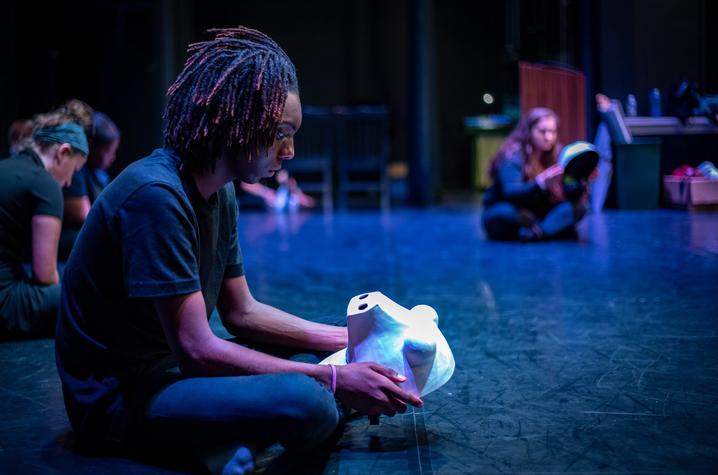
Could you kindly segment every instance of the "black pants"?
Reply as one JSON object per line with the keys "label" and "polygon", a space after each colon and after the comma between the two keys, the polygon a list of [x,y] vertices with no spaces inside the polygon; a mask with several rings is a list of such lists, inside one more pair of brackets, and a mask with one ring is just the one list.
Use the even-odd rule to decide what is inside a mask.
{"label": "black pants", "polygon": [[493,240],[514,240],[518,239],[522,228],[530,228],[538,227],[540,235],[545,239],[565,237],[575,234],[575,226],[585,214],[585,205],[565,201],[543,210],[529,210],[519,208],[508,202],[504,201],[492,204],[484,210],[482,221],[488,237]]}
{"label": "black pants", "polygon": [[54,334],[60,299],[60,285],[42,285],[32,282],[22,266],[16,266],[10,267],[0,266],[0,340],[23,338],[51,336]]}

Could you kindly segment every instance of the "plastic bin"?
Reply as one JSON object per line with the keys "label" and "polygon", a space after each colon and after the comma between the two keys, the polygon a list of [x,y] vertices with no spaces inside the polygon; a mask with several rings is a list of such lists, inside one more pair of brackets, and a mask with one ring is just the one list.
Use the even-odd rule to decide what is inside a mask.
{"label": "plastic bin", "polygon": [[670,205],[681,207],[692,208],[706,206],[718,205],[718,180],[710,180],[698,177],[687,177],[665,176],[663,180],[665,193],[666,202]]}

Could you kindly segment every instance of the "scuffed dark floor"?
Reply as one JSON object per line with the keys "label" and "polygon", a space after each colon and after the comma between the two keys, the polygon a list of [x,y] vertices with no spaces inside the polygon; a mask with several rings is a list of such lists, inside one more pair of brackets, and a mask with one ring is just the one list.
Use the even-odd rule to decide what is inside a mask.
{"label": "scuffed dark floor", "polygon": [[[307,317],[344,314],[348,300],[356,294],[377,289],[408,308],[421,303],[437,308],[441,327],[455,353],[458,368],[451,382],[426,398],[423,411],[381,420],[380,426],[370,426],[361,418],[351,421],[336,450],[330,454],[322,472],[335,474],[476,473],[713,473],[718,472],[718,258],[718,213],[690,213],[681,211],[613,212],[588,217],[581,225],[582,240],[526,245],[485,241],[475,209],[444,209],[321,215],[241,214],[240,233],[248,276],[255,298]],[[159,468],[120,458],[93,458],[74,454],[55,368],[52,340],[0,343],[0,473],[134,473],[178,473],[176,468]],[[258,458],[264,473],[278,473],[277,447]]]}

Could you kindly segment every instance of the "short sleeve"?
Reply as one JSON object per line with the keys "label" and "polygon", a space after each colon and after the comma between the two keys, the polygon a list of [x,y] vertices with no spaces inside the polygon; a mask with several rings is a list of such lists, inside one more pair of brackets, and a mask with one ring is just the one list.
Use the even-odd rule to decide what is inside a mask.
{"label": "short sleeve", "polygon": [[56,217],[62,220],[63,212],[63,200],[61,188],[57,182],[47,173],[38,173],[29,191],[33,198],[34,206],[33,215],[47,215]]}
{"label": "short sleeve", "polygon": [[226,195],[226,208],[225,213],[227,217],[227,224],[229,227],[229,243],[224,278],[228,278],[239,277],[244,275],[243,259],[238,240],[238,217],[236,197],[233,185],[231,182],[225,186],[224,191]]}
{"label": "short sleeve", "polygon": [[73,175],[72,180],[70,185],[62,189],[65,198],[77,198],[87,196],[89,195],[85,173],[86,171],[85,167],[77,171]]}
{"label": "short sleeve", "polygon": [[189,203],[181,193],[167,185],[154,183],[138,189],[122,206],[118,212],[121,230],[123,269],[128,296],[134,298],[160,297],[187,294],[201,290],[198,259],[198,242],[194,214]]}

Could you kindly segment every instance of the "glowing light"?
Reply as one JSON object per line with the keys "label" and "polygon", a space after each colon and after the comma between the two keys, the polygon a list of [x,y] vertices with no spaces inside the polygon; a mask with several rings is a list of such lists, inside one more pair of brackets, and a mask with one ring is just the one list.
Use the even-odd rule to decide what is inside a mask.
{"label": "glowing light", "polygon": [[494,97],[489,93],[484,93],[482,97],[484,103],[487,104],[493,104],[494,102]]}

